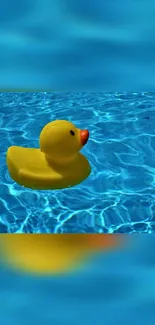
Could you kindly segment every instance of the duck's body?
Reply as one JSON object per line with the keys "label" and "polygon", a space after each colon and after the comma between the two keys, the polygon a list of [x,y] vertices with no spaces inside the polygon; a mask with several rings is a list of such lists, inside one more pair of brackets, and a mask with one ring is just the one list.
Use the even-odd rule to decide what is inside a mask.
{"label": "duck's body", "polygon": [[7,164],[10,175],[16,182],[23,186],[34,189],[60,189],[74,186],[80,183],[89,176],[91,169],[89,163],[85,157],[81,154],[79,152],[88,140],[89,134],[87,130],[82,131],[78,129],[71,123],[67,121],[54,121],[46,125],[43,129],[40,135],[40,148],[37,149],[33,148],[26,148],[15,146],[10,147],[7,152]]}
{"label": "duck's body", "polygon": [[91,169],[88,161],[82,154],[78,153],[76,158],[68,164],[63,165],[54,164],[50,164],[46,158],[45,154],[39,149],[28,148],[13,146],[8,149],[7,156],[7,165],[10,172],[11,177],[19,184],[28,188],[44,190],[51,189],[60,189],[70,187],[82,182],[85,178],[89,176]]}

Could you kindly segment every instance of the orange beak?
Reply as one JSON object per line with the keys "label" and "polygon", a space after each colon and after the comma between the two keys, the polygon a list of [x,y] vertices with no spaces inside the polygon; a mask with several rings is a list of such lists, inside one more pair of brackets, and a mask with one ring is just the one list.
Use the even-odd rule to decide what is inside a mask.
{"label": "orange beak", "polygon": [[82,145],[84,146],[87,142],[89,138],[89,131],[87,130],[81,130],[80,133],[80,137]]}
{"label": "orange beak", "polygon": [[87,236],[89,243],[89,244],[92,249],[99,250],[108,250],[112,248],[114,248],[120,245],[121,243],[121,239],[122,237],[116,234],[88,234],[84,236]]}

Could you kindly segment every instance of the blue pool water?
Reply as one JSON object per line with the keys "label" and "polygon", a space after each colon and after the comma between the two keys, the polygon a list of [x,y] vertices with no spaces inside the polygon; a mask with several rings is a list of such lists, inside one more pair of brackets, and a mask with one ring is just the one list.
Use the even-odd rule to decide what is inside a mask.
{"label": "blue pool water", "polygon": [[[155,232],[155,227],[155,138],[154,134],[155,116],[155,94],[150,93],[22,93],[0,93],[0,130],[1,142],[0,151],[1,155],[0,166],[0,232],[23,233],[92,233]],[[66,119],[71,121],[81,128],[88,128],[90,132],[90,139],[83,152],[90,162],[92,169],[91,174],[87,180],[75,187],[68,189],[56,191],[37,191],[23,188],[12,181],[8,173],[5,160],[7,148],[12,145],[31,147],[38,147],[38,140],[40,132],[44,125],[54,119]]]}
{"label": "blue pool water", "polygon": [[155,77],[155,66],[154,62],[155,44],[154,40],[155,30],[155,4],[154,0],[130,0],[126,1],[118,0],[110,0],[106,1],[100,0],[46,0],[42,1],[36,0],[6,0],[1,2],[0,21],[0,45],[1,49],[0,54],[0,89],[28,89],[32,90],[81,91],[147,91],[154,91]]}
{"label": "blue pool water", "polygon": [[140,235],[133,243],[133,247],[104,255],[102,254],[93,259],[82,272],[78,272],[73,275],[69,275],[64,277],[37,277],[10,270],[3,266],[0,269],[0,296],[1,302],[0,307],[1,323],[7,325],[40,325],[44,324],[49,325],[69,325],[76,324],[100,325],[104,324],[109,325],[132,325],[154,325],[155,321],[155,314],[154,310],[155,302],[155,259],[154,252],[155,240],[154,236],[148,235]]}

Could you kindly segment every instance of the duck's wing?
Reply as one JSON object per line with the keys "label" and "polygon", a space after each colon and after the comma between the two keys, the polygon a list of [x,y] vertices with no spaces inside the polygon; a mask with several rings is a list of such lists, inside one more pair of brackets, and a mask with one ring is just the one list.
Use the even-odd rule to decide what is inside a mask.
{"label": "duck's wing", "polygon": [[36,166],[31,166],[33,165],[20,169],[19,174],[20,179],[22,184],[26,187],[28,187],[34,189],[53,189],[57,188],[57,184],[58,180],[56,180],[54,176],[49,172],[45,170],[45,171],[41,168],[36,168]]}

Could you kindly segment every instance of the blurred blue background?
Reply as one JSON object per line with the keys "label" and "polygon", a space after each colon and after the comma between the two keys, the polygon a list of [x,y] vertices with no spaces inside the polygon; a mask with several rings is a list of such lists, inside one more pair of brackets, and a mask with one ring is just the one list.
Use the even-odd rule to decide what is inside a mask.
{"label": "blurred blue background", "polygon": [[155,256],[154,251],[155,241],[155,237],[151,235],[140,235],[136,237],[132,235],[132,240],[130,246],[119,250],[99,255],[92,259],[83,271],[63,277],[37,277],[10,270],[2,265],[0,271],[0,307],[1,323],[7,325],[19,325],[23,324],[36,325],[74,325],[84,324],[95,325],[100,325],[104,324],[109,325],[132,325],[154,325],[155,321]]}
{"label": "blurred blue background", "polygon": [[[107,1],[54,0],[34,1],[5,0],[1,3],[0,18],[0,88],[11,89],[30,89],[70,91],[96,90],[107,91],[154,91],[155,77],[155,44],[154,40],[155,30],[155,4],[153,0]],[[147,235],[138,237],[135,245],[132,250],[114,253],[98,257],[83,273],[65,278],[37,278],[15,273],[2,266],[0,272],[0,307],[1,323],[7,325],[30,324],[69,325],[83,323],[91,325],[97,324],[118,325],[155,325],[155,256],[154,252],[155,238]]]}
{"label": "blurred blue background", "polygon": [[155,52],[155,43],[154,39],[155,31],[155,2],[151,0],[124,1],[120,0],[99,1],[89,0],[52,0],[54,1],[46,0],[25,0],[21,1],[17,0],[6,0],[1,3],[0,18],[0,88],[13,89],[30,89],[66,91],[84,90],[119,91],[154,91],[155,77],[155,64],[154,60]]}

